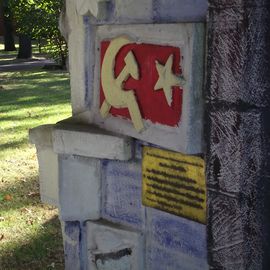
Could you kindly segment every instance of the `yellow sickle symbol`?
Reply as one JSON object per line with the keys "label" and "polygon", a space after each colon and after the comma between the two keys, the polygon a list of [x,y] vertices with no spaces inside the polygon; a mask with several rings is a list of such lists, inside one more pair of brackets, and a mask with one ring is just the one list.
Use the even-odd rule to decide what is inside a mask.
{"label": "yellow sickle symbol", "polygon": [[118,37],[112,40],[105,54],[101,70],[101,82],[105,97],[105,99],[102,105],[100,111],[103,118],[107,117],[111,108],[111,107],[120,108],[128,108],[133,124],[135,128],[138,132],[142,131],[144,127],[139,107],[133,90],[124,91],[123,84],[130,76],[137,80],[139,79],[139,71],[137,63],[133,53],[131,51],[126,55],[125,59],[125,66],[117,78],[115,78],[114,72],[115,64],[115,60],[118,53],[122,47],[133,42],[125,37]]}

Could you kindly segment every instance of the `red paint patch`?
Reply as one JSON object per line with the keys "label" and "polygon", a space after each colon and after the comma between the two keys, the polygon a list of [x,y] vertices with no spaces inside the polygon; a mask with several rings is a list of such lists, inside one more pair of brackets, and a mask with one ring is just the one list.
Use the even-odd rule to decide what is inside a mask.
{"label": "red paint patch", "polygon": [[[180,49],[176,47],[147,44],[130,44],[121,48],[115,60],[115,78],[119,75],[125,65],[124,59],[128,52],[132,50],[138,64],[140,72],[140,80],[135,80],[130,77],[124,84],[124,90],[134,90],[143,119],[152,121],[151,122],[169,126],[177,126],[180,120],[182,111],[182,89],[179,87],[173,87],[173,101],[171,106],[168,105],[163,90],[154,91],[154,87],[159,77],[156,67],[155,61],[158,61],[160,64],[165,65],[170,55],[174,54],[173,68],[173,72],[178,75],[181,74],[180,61]],[[118,116],[130,119],[128,108],[121,109],[111,108],[110,113],[114,116]],[[110,43],[109,41],[103,41],[101,44],[101,63],[103,63],[105,53]],[[105,99],[101,84],[100,87],[100,107]]]}

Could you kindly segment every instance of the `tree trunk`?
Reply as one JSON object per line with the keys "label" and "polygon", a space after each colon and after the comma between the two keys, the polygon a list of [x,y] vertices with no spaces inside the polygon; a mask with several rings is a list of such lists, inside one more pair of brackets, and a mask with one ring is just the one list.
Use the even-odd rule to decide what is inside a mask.
{"label": "tree trunk", "polygon": [[17,58],[20,59],[28,59],[32,57],[32,52],[31,37],[28,36],[23,34],[20,34],[19,37],[19,50]]}
{"label": "tree trunk", "polygon": [[7,51],[14,51],[16,50],[15,45],[13,33],[13,24],[12,19],[11,12],[6,3],[4,4],[1,0],[1,6],[0,8],[2,12],[1,13],[2,17],[3,15],[4,36],[4,50]]}

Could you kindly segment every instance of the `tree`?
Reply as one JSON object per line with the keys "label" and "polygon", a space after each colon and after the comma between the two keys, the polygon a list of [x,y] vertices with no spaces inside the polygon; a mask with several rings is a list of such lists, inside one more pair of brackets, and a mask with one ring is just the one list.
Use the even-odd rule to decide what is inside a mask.
{"label": "tree", "polygon": [[63,5],[64,0],[9,0],[9,5],[14,15],[16,21],[18,33],[22,34],[39,41],[44,41],[44,50],[48,53],[57,61],[64,67],[67,54],[67,45],[58,28],[58,19],[60,15],[61,9]]}

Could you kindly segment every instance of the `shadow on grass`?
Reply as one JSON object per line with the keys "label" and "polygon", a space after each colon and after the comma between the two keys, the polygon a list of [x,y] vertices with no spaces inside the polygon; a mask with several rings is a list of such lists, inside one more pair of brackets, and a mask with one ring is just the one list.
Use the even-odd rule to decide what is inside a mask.
{"label": "shadow on grass", "polygon": [[1,269],[6,270],[19,270],[17,269],[34,270],[52,269],[63,270],[64,268],[64,258],[62,244],[62,238],[60,229],[60,222],[56,216],[44,223],[41,228],[37,235],[26,241],[20,245],[15,245],[13,244],[0,253],[0,263]]}
{"label": "shadow on grass", "polygon": [[43,83],[42,82],[38,83],[34,82],[28,82],[27,85],[22,85],[20,89],[0,90],[0,100],[1,100],[0,111],[4,112],[5,111],[10,110],[10,108],[2,109],[1,107],[6,106],[12,106],[16,108],[23,107],[36,107],[40,106],[49,105],[65,104],[70,102],[69,85],[64,81],[57,81],[57,78],[55,81]]}

